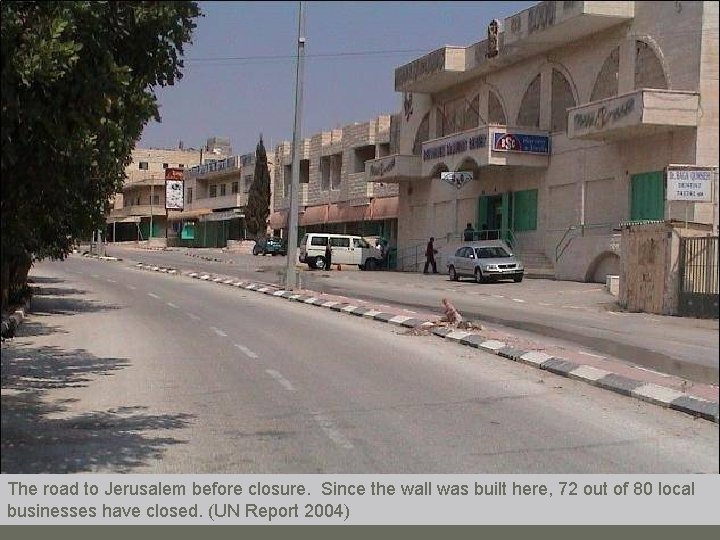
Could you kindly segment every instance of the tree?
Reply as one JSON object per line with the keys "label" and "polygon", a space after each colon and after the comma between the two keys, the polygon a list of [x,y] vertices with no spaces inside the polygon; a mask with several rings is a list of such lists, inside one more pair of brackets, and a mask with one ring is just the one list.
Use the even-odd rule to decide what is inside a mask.
{"label": "tree", "polygon": [[245,213],[247,230],[253,237],[258,238],[265,236],[267,227],[267,220],[269,215],[270,199],[271,194],[270,179],[266,153],[261,134],[259,142],[256,148],[256,154],[254,176],[250,189],[248,199],[247,208]]}
{"label": "tree", "polygon": [[46,258],[62,259],[69,253],[76,238],[88,237],[92,231],[102,226],[109,199],[121,189],[134,146],[149,119],[160,121],[155,88],[173,84],[181,78],[183,46],[190,41],[200,12],[196,2],[4,2],[0,4],[2,126],[0,226],[3,308],[7,306],[8,295],[25,283],[30,261]]}

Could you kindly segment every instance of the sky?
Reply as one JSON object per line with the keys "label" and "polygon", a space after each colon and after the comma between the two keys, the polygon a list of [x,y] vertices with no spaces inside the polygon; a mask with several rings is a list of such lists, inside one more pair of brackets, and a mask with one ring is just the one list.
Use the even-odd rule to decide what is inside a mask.
{"label": "sky", "polygon": [[[185,48],[183,78],[174,85],[156,89],[162,122],[148,122],[137,148],[177,148],[180,140],[186,148],[203,146],[209,136],[229,137],[235,154],[253,153],[261,132],[267,149],[292,138],[295,97],[295,83],[299,2],[198,2],[203,16],[198,19],[192,43]],[[445,45],[467,46],[485,39],[487,25],[492,18],[502,19],[530,6],[536,2],[311,2],[304,2],[306,43],[301,135],[306,137],[351,123],[368,121],[381,114],[391,114],[400,110],[401,94],[394,91],[394,69]]]}

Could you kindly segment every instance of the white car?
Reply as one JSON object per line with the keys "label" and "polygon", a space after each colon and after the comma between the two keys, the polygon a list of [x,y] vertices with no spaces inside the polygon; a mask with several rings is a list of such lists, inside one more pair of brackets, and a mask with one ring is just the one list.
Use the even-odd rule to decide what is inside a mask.
{"label": "white car", "polygon": [[453,256],[447,259],[448,273],[451,280],[456,281],[461,277],[473,277],[479,284],[504,279],[511,279],[516,282],[521,282],[524,275],[524,267],[521,261],[513,256],[511,249],[502,240],[469,242],[459,247]]}
{"label": "white car", "polygon": [[312,269],[324,269],[328,266],[325,257],[325,250],[329,241],[332,249],[332,264],[356,265],[362,270],[374,270],[382,264],[382,254],[378,248],[372,246],[363,238],[359,236],[327,233],[308,233],[303,236],[300,244],[299,255],[300,262],[308,265]]}

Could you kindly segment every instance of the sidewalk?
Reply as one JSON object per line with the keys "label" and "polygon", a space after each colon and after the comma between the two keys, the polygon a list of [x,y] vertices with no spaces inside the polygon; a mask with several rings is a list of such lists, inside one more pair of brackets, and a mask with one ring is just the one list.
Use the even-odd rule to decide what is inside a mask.
{"label": "sidewalk", "polygon": [[606,358],[596,357],[540,340],[527,340],[479,321],[482,325],[482,330],[467,331],[435,326],[440,317],[440,305],[437,312],[408,310],[400,307],[343,296],[322,293],[308,289],[289,291],[282,290],[278,284],[261,282],[256,280],[240,280],[229,276],[199,271],[191,272],[137,263],[136,268],[185,276],[222,285],[237,287],[333,310],[338,312],[392,324],[405,329],[403,333],[409,335],[433,334],[467,346],[477,348],[560,375],[579,380],[625,395],[717,422],[720,393],[717,386],[696,383],[681,378]]}

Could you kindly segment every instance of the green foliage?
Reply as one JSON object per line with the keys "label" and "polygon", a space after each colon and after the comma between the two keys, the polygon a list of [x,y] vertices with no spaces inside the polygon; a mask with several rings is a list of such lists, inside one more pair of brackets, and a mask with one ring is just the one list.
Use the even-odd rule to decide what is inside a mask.
{"label": "green foliage", "polygon": [[[118,191],[125,177],[124,169],[131,160],[131,152],[145,125],[152,118],[159,119],[155,87],[175,84],[181,77],[183,46],[190,41],[196,18],[201,14],[196,2],[176,1],[172,2],[7,1],[0,3],[2,127],[0,226],[3,265],[12,264],[11,258],[27,253],[36,258],[64,258],[76,238],[89,236],[91,230],[101,227],[109,199]],[[8,284],[3,280],[4,300]]]}
{"label": "green foliage", "polygon": [[250,188],[247,207],[245,214],[246,224],[247,229],[250,234],[256,237],[265,237],[267,220],[269,213],[271,190],[266,151],[261,136],[258,144],[256,148],[256,157],[253,181]]}

